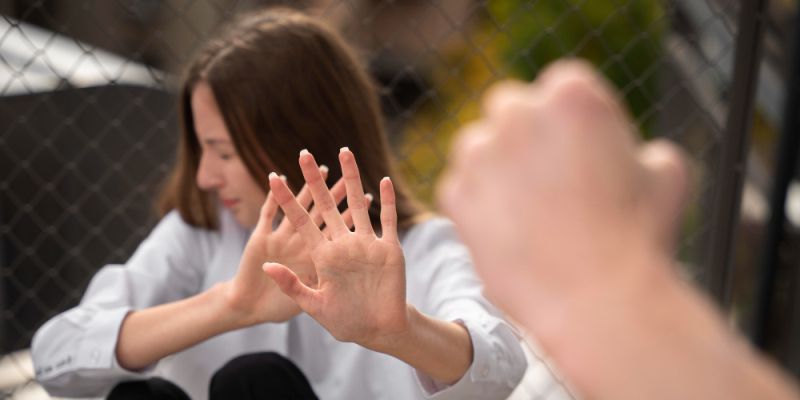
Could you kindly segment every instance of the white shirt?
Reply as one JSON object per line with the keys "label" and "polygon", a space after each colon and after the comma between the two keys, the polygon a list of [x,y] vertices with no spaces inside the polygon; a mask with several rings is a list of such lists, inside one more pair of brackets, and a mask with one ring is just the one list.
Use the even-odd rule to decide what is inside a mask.
{"label": "white shirt", "polygon": [[451,223],[441,218],[429,220],[412,227],[401,239],[406,263],[407,301],[422,312],[443,320],[461,322],[468,329],[473,345],[473,363],[460,381],[450,386],[440,384],[393,357],[368,350],[356,344],[339,342],[308,315],[302,314],[286,323],[259,325],[223,334],[165,358],[144,372],[131,372],[120,367],[114,354],[121,323],[128,312],[182,299],[194,295],[234,276],[249,233],[238,225],[228,211],[222,211],[219,232],[190,227],[175,211],[164,217],[125,265],[107,265],[95,275],[80,305],[54,317],[37,331],[32,344],[32,354],[38,380],[52,395],[85,397],[104,396],[120,381],[160,376],[180,386],[194,399],[206,399],[211,376],[230,359],[246,353],[273,351],[288,357],[306,374],[316,394],[322,399],[501,399],[507,397],[523,376],[527,364],[517,336],[482,295],[482,286],[474,272],[468,251],[457,238]]}

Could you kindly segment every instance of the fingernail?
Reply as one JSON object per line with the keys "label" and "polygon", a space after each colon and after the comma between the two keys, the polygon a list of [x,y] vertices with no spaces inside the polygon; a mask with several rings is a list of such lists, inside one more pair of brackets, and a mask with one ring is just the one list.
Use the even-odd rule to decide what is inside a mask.
{"label": "fingernail", "polygon": [[329,169],[326,165],[322,164],[324,165],[320,165],[319,169],[321,173],[326,173],[330,170]]}
{"label": "fingernail", "polygon": [[386,176],[382,178],[382,181],[391,181],[390,177]]}
{"label": "fingernail", "polygon": [[281,174],[280,177],[285,183],[287,181],[287,177],[285,175]]}
{"label": "fingernail", "polygon": [[367,193],[366,195],[365,193],[365,196],[368,202],[371,202],[373,199],[374,198],[372,194],[371,193]]}
{"label": "fingernail", "polygon": [[341,148],[340,149],[340,153],[347,151],[349,151],[349,148],[347,147],[343,147]]}
{"label": "fingernail", "polygon": [[270,178],[268,179],[276,178],[279,176],[274,172],[270,172],[268,177]]}
{"label": "fingernail", "polygon": [[305,154],[309,154],[309,151],[308,150],[304,148],[304,149],[301,150],[300,153],[301,156]]}

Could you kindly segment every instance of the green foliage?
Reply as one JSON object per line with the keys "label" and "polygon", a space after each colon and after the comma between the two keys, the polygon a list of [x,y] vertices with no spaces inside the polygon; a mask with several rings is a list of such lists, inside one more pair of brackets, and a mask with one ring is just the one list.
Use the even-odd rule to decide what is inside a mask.
{"label": "green foliage", "polygon": [[662,38],[665,30],[666,20],[661,2],[654,0],[610,1],[541,0],[495,0],[488,3],[490,18],[504,34],[500,44],[503,61],[513,76],[527,80],[533,79],[546,64],[561,57],[574,56],[587,59],[600,68],[604,73],[622,92],[633,114],[638,118],[642,129],[647,131],[654,115],[652,109],[658,99],[657,86],[657,74],[662,51]]}
{"label": "green foliage", "polygon": [[430,72],[434,95],[423,99],[413,118],[405,128],[400,150],[401,169],[416,194],[428,204],[433,204],[434,185],[443,166],[450,142],[458,128],[480,117],[480,101],[483,91],[497,81],[511,77],[530,81],[547,64],[561,57],[572,56],[585,58],[598,67],[621,92],[646,136],[656,115],[659,94],[657,88],[662,52],[662,41],[668,20],[659,0],[606,1],[546,0],[492,0],[477,14],[473,26],[467,26],[445,46],[438,48],[437,61]]}

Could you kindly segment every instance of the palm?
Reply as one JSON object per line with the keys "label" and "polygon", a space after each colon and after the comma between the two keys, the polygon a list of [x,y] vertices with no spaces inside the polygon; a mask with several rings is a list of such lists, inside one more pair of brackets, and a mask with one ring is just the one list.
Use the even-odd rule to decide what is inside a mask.
{"label": "palm", "polygon": [[[310,278],[313,272],[310,256],[299,241],[289,236],[273,232],[269,234],[253,234],[245,248],[237,275],[233,279],[232,301],[253,317],[253,323],[268,321],[280,321],[288,319],[300,312],[299,307],[289,298],[277,289],[270,279],[259,273],[261,265],[268,260],[275,260],[292,267],[301,277]],[[293,248],[297,248],[294,253],[289,252]]]}
{"label": "palm", "polygon": [[300,276],[303,281],[311,283],[315,281],[315,273],[310,253],[304,245],[302,238],[287,221],[283,221],[277,229],[269,234],[254,235],[254,239],[258,246],[257,252],[261,257],[255,260],[259,270],[262,264],[267,260],[281,263],[292,266],[293,270]]}
{"label": "palm", "polygon": [[[247,325],[268,321],[275,322],[285,321],[302,311],[293,300],[278,290],[273,281],[261,272],[261,267],[265,261],[278,262],[291,268],[304,283],[312,285],[316,283],[316,275],[310,253],[304,244],[301,236],[285,218],[277,227],[273,228],[277,213],[278,206],[270,192],[262,208],[260,218],[244,250],[236,276],[232,280],[229,293],[229,299],[234,309],[244,313]],[[306,188],[298,195],[305,210],[310,206],[311,197]],[[339,201],[344,195],[343,184],[339,183],[332,189]],[[319,224],[321,217],[315,216],[314,220]]]}
{"label": "palm", "polygon": [[322,234],[316,225],[309,223],[309,216],[281,180],[274,176],[270,177],[270,185],[277,201],[300,234],[309,250],[318,280],[316,287],[309,287],[291,270],[277,263],[265,265],[265,271],[277,282],[281,289],[295,300],[302,309],[318,321],[338,340],[355,342],[370,348],[377,349],[409,325],[406,311],[404,257],[397,237],[394,193],[390,179],[381,182],[381,212],[382,236],[378,237],[373,230],[353,154],[346,150],[340,154],[349,207],[356,231],[348,230],[330,194],[320,178],[313,158],[309,153],[301,154],[300,162],[303,174],[330,233],[329,238]]}
{"label": "palm", "polygon": [[406,311],[404,259],[400,247],[394,244],[387,243],[373,236],[361,235],[353,233],[328,242],[316,248],[312,255],[319,279],[318,296],[314,297],[308,311],[340,341],[367,342],[381,334],[402,329]]}

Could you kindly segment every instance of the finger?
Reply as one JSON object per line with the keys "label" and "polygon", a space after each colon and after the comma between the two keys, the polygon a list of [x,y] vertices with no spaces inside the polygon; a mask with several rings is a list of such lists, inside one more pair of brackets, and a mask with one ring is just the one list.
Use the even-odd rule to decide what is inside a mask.
{"label": "finger", "polygon": [[273,224],[278,209],[278,205],[274,198],[272,191],[270,189],[264,203],[261,208],[259,220],[255,229],[257,231],[268,233],[272,232]]}
{"label": "finger", "polygon": [[469,197],[463,196],[462,191],[465,186],[463,182],[465,179],[463,172],[451,168],[443,172],[436,189],[436,200],[439,210],[446,216],[453,220],[458,225],[460,222],[461,210],[464,206],[464,202],[469,200]]}
{"label": "finger", "polygon": [[[336,203],[338,209],[338,206],[345,197],[346,193],[345,183],[343,178],[340,178],[334,185],[330,190],[330,192]],[[323,218],[320,211],[318,207],[314,206],[309,212],[309,214],[313,222],[319,227],[323,222]]]}
{"label": "finger", "polygon": [[325,223],[331,230],[333,237],[343,235],[349,232],[345,225],[337,208],[337,206],[320,173],[313,155],[305,149],[300,152],[299,163],[305,180],[311,191],[315,207],[319,209]]}
{"label": "finger", "polygon": [[630,117],[622,105],[623,103],[613,85],[606,80],[590,63],[579,59],[566,59],[557,61],[546,67],[536,80],[536,85],[539,89],[540,94],[538,97],[550,99],[552,103],[570,117],[583,116],[590,119],[595,118],[598,114],[603,115],[611,111],[615,117],[621,121],[629,121]]}
{"label": "finger", "polygon": [[[303,187],[297,196],[298,201],[304,208],[308,210],[312,202],[313,198],[307,184],[303,186]],[[327,179],[329,168],[324,165],[319,166],[319,171],[322,178],[323,182]]]}
{"label": "finger", "polygon": [[382,230],[382,239],[394,243],[399,243],[397,231],[397,218],[395,200],[395,194],[392,182],[389,177],[384,177],[380,183],[380,190],[381,212],[380,214]]}
{"label": "finger", "polygon": [[306,245],[312,249],[316,247],[324,238],[317,225],[313,224],[306,210],[299,204],[297,200],[291,192],[285,182],[281,179],[273,172],[269,176],[269,180],[271,191],[274,195],[276,201],[290,222],[303,238]]}
{"label": "finger", "polygon": [[364,193],[358,168],[353,154],[346,146],[340,149],[339,159],[347,192],[348,208],[352,215],[356,233],[367,234],[374,234],[364,198]]}
{"label": "finger", "polygon": [[315,311],[315,301],[316,291],[306,286],[292,270],[281,264],[268,262],[262,265],[263,271],[276,283],[280,290],[293,300],[306,312],[313,315]]}
{"label": "finger", "polygon": [[552,81],[556,81],[568,77],[581,77],[585,79],[590,79],[600,81],[604,80],[592,64],[585,60],[578,58],[562,58],[548,64],[539,74],[535,80],[539,83],[546,84]]}
{"label": "finger", "polygon": [[653,214],[656,218],[656,230],[657,238],[664,249],[670,252],[674,249],[676,242],[682,214],[688,200],[689,175],[686,164],[686,158],[678,147],[665,140],[653,140],[641,148],[638,159],[648,173],[645,179],[647,186],[641,189],[649,191],[646,195],[650,202],[656,209]]}
{"label": "finger", "polygon": [[[304,185],[300,191],[297,196],[297,200],[304,209],[309,210],[311,204],[313,199],[310,191],[308,185]],[[292,229],[291,224],[287,219],[284,219],[278,228],[278,230],[285,230]],[[318,168],[322,176],[323,180],[327,179],[328,173],[329,170],[327,166],[323,165]],[[318,226],[322,223],[316,221],[313,215],[309,211],[309,214],[316,225]],[[283,175],[282,178],[286,181]]]}
{"label": "finger", "polygon": [[509,80],[497,83],[488,89],[483,99],[482,104],[483,112],[486,117],[491,119],[494,118],[501,112],[507,108],[509,102],[516,101],[529,101],[530,94],[533,90],[530,84],[527,84],[520,81]]}
{"label": "finger", "polygon": [[491,128],[491,125],[484,120],[479,120],[468,124],[459,129],[457,136],[454,140],[451,150],[449,164],[449,169],[459,171],[473,169],[477,160],[484,158],[482,154],[489,145],[492,140],[496,140],[496,136]]}
{"label": "finger", "polygon": [[[353,220],[352,213],[349,208],[343,212],[342,216],[345,223],[348,229],[352,230],[354,226],[354,222]],[[365,202],[365,206],[368,210],[373,199],[373,197],[371,194],[367,193],[364,200]]]}
{"label": "finger", "polygon": [[336,202],[337,206],[345,199],[346,195],[346,186],[344,178],[341,178],[331,187],[330,192]]}

